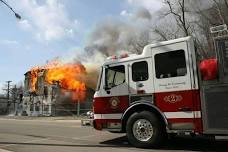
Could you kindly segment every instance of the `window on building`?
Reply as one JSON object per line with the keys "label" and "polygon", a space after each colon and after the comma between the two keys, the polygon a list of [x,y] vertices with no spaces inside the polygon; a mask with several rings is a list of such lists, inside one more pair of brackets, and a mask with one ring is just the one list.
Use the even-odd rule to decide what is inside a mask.
{"label": "window on building", "polygon": [[106,88],[110,88],[109,89],[122,84],[125,83],[125,69],[124,65],[122,65],[118,66],[110,67],[106,68],[105,73],[105,82]]}
{"label": "window on building", "polygon": [[146,61],[142,61],[140,62],[136,62],[132,64],[132,80],[136,82],[139,81],[144,81],[148,80],[148,65]]}
{"label": "window on building", "polygon": [[183,76],[187,74],[186,61],[185,57],[185,53],[184,50],[175,50],[177,51],[173,51],[164,53],[156,54],[155,57],[155,64],[156,78],[160,79],[164,78],[175,77]]}

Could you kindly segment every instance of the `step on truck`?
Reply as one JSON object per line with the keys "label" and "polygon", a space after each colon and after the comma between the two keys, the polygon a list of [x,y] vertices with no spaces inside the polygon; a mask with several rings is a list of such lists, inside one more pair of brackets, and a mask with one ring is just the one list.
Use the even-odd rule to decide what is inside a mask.
{"label": "step on truck", "polygon": [[216,53],[216,57],[202,60],[197,59],[193,40],[190,36],[178,39],[146,45],[141,55],[132,55],[124,54],[120,56],[115,56],[109,57],[101,67],[97,88],[94,96],[93,103],[94,116],[93,125],[96,130],[107,130],[111,132],[126,132],[130,144],[137,147],[154,147],[159,146],[166,137],[170,134],[182,133],[186,134],[211,136],[220,135],[228,135],[228,37],[222,37],[215,39]]}

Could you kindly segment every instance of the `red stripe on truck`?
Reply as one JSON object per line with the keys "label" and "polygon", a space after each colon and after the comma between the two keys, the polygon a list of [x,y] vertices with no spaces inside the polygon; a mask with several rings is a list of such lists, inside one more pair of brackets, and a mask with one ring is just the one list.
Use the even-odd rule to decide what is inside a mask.
{"label": "red stripe on truck", "polygon": [[[126,96],[117,96],[101,97],[95,97],[93,103],[94,110],[94,114],[103,114],[120,113],[124,113],[124,112],[129,106],[129,99],[128,95],[124,95]],[[113,106],[111,104],[111,99],[115,98],[114,97],[118,99],[119,101],[117,108],[113,108]]]}

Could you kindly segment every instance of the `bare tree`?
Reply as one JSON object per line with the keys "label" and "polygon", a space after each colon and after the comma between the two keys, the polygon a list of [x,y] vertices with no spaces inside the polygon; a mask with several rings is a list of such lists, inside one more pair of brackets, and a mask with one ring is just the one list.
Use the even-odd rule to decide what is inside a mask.
{"label": "bare tree", "polygon": [[228,8],[228,0],[224,0],[224,4],[225,3],[227,10]]}
{"label": "bare tree", "polygon": [[167,41],[168,40],[167,35],[168,34],[164,32],[166,31],[159,29],[159,27],[155,27],[154,32],[155,33],[157,34],[162,38],[159,40],[163,41]]}
{"label": "bare tree", "polygon": [[125,49],[131,51],[129,52],[133,52],[137,54],[143,53],[142,52],[144,47],[149,44],[151,40],[150,37],[150,33],[149,29],[147,29],[143,31],[138,32],[140,33],[135,33],[135,36],[130,38],[129,40],[125,47],[127,48]]}
{"label": "bare tree", "polygon": [[[213,40],[209,30],[211,26],[222,24],[227,24],[228,16],[228,0],[194,0],[189,1],[183,0],[163,0],[168,9],[164,16],[170,16],[174,17],[175,23],[181,30],[178,31],[178,28],[169,33],[167,29],[172,27],[171,23],[166,23],[166,28],[160,28],[160,26],[154,26],[154,32],[161,37],[162,40],[172,39],[177,37],[188,36],[190,35],[193,36],[195,44],[197,47],[198,53],[202,58],[206,58],[210,57],[214,55],[213,50]],[[200,3],[204,5],[196,5]]]}
{"label": "bare tree", "polygon": [[[211,0],[214,2],[215,6],[215,10],[216,10],[221,23],[223,24],[227,23],[226,19],[224,15],[222,6],[220,5],[224,2],[219,1],[221,0],[216,1],[218,0]],[[226,2],[228,1],[224,0],[225,3],[228,3]]]}
{"label": "bare tree", "polygon": [[[194,15],[197,16],[198,16],[199,19],[194,22],[194,27],[196,27],[195,31],[193,31],[193,35],[198,35],[194,37],[198,40],[198,46],[202,46],[199,48],[201,48],[200,52],[204,54],[205,57],[211,57],[215,55],[214,49],[213,38],[209,30],[211,26],[222,24],[227,24],[228,10],[228,5],[226,5],[227,1],[228,0],[206,0],[208,1],[202,0],[197,0],[192,2],[193,7],[192,5]],[[197,4],[197,2],[205,4],[206,3],[209,5],[206,7],[197,7],[196,2]]]}
{"label": "bare tree", "polygon": [[163,41],[174,39],[185,36],[185,34],[184,36],[182,30],[179,26],[176,21],[174,16],[164,16],[160,18],[153,27],[152,30],[153,28],[153,33],[154,33],[160,38],[157,38],[158,40]]}
{"label": "bare tree", "polygon": [[190,35],[189,30],[189,26],[187,22],[186,15],[186,13],[185,0],[177,0],[176,2],[178,6],[177,7],[177,11],[174,7],[170,0],[165,0],[164,3],[168,5],[169,9],[168,13],[166,13],[166,15],[173,14],[175,18],[178,26],[183,30],[184,34],[184,36],[188,36]]}

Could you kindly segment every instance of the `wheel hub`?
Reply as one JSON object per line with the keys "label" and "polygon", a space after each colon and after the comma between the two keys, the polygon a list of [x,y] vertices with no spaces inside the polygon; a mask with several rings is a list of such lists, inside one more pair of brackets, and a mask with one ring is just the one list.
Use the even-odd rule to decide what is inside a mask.
{"label": "wheel hub", "polygon": [[151,123],[147,120],[145,119],[140,119],[136,121],[135,121],[133,125],[132,132],[133,130],[133,134],[137,140],[142,141],[146,141],[150,140],[153,135],[153,127]]}
{"label": "wheel hub", "polygon": [[145,128],[141,127],[143,128],[140,128],[141,133],[142,132],[145,132]]}

